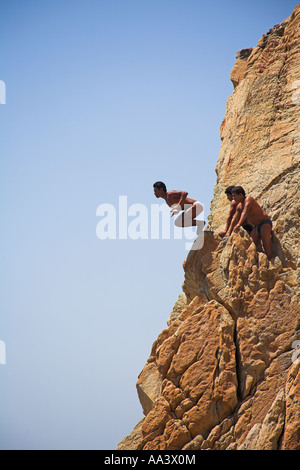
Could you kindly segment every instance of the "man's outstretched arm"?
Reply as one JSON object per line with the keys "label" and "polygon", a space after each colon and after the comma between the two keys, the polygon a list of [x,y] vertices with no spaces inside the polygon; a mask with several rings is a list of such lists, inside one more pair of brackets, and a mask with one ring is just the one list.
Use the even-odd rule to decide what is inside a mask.
{"label": "man's outstretched arm", "polygon": [[[221,236],[228,235],[230,227],[231,227],[231,223],[233,219],[236,212],[236,207],[237,205],[234,201],[234,205],[232,202],[233,202],[232,200],[229,213],[227,217],[226,222],[225,230],[221,232],[220,233]],[[232,229],[231,230],[232,232]]]}
{"label": "man's outstretched arm", "polygon": [[248,215],[249,209],[250,207],[251,209],[251,200],[248,199],[245,203],[244,208],[241,214],[240,218],[238,222],[234,228],[234,230],[236,233],[243,224],[246,220]]}
{"label": "man's outstretched arm", "polygon": [[241,213],[242,213],[241,209],[237,208],[235,213],[233,217],[232,218],[229,228],[226,233],[226,236],[230,236],[232,232],[238,223],[240,218],[241,218]]}
{"label": "man's outstretched arm", "polygon": [[184,206],[188,193],[183,191],[174,191],[173,194],[177,193],[175,194],[181,197],[180,198],[177,204],[172,205],[172,209],[171,216],[181,211],[184,207]]}
{"label": "man's outstretched arm", "polygon": [[179,202],[180,206],[183,207],[187,196],[188,194],[188,192],[181,191],[180,193],[181,195]]}

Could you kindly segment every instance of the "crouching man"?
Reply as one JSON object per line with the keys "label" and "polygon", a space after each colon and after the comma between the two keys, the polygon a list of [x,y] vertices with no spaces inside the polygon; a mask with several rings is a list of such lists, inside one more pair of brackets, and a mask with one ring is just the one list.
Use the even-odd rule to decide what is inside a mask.
{"label": "crouching man", "polygon": [[269,260],[272,258],[271,240],[272,222],[267,214],[252,196],[246,196],[244,189],[240,186],[235,186],[232,190],[233,197],[237,204],[236,212],[233,219],[232,228],[234,232],[238,232],[240,227],[244,224],[245,220],[250,224],[255,225],[251,232],[250,237],[257,246],[261,238],[265,252]]}

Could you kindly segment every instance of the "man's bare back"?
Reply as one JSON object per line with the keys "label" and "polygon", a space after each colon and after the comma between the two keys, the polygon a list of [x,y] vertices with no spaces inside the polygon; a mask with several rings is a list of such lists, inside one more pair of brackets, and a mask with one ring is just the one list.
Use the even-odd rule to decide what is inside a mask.
{"label": "man's bare back", "polygon": [[174,190],[166,193],[167,195],[166,199],[166,203],[171,207],[177,204],[181,205],[181,209],[184,209],[185,204],[186,205],[193,205],[196,201],[196,200],[189,198],[187,198],[188,193],[183,191],[178,191]]}

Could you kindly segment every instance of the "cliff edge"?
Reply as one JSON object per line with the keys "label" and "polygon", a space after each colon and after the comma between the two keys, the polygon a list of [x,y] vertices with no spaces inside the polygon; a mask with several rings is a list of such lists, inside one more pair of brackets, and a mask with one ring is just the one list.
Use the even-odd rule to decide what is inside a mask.
{"label": "cliff edge", "polygon": [[[227,103],[226,113],[221,126],[221,149],[216,168],[217,178],[203,249],[191,251],[184,263],[185,276],[182,290],[167,323],[168,327],[162,331],[152,346],[151,354],[137,381],[137,390],[145,416],[128,436],[119,443],[118,450],[198,450],[202,449],[225,450],[300,450],[300,253],[300,201],[298,196],[300,179],[300,4],[289,18],[263,36],[256,47],[239,51],[231,75],[234,90]],[[229,207],[224,191],[226,186],[239,184],[261,204],[273,221],[272,246],[274,258],[269,262],[261,246],[256,247],[243,229],[223,241],[217,234],[224,226]]]}

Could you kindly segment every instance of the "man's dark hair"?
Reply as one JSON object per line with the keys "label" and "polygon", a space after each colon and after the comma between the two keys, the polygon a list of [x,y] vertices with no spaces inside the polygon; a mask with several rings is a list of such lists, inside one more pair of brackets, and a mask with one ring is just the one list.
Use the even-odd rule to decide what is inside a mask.
{"label": "man's dark hair", "polygon": [[229,186],[228,186],[225,191],[225,194],[230,194],[231,196],[233,188],[235,188],[235,186],[233,185]]}
{"label": "man's dark hair", "polygon": [[163,182],[159,181],[157,183],[156,181],[153,185],[153,187],[157,187],[155,188],[160,189],[162,188],[165,191],[163,192],[167,192],[166,186]]}
{"label": "man's dark hair", "polygon": [[244,191],[243,187],[239,186],[235,186],[232,190],[232,193],[238,194],[242,194],[245,198],[245,189]]}

